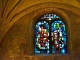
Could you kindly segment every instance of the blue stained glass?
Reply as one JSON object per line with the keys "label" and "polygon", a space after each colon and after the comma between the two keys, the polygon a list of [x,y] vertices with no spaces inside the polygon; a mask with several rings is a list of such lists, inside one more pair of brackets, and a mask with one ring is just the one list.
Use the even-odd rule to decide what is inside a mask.
{"label": "blue stained glass", "polygon": [[65,53],[65,49],[61,49],[61,53],[64,54]]}
{"label": "blue stained glass", "polygon": [[[35,53],[49,53],[49,38],[48,38],[49,37],[49,26],[48,23],[46,21],[41,21],[41,22],[39,22],[36,24],[36,28],[35,28],[35,35],[37,35],[35,36]],[[36,36],[37,36],[37,37]]]}
{"label": "blue stained glass", "polygon": [[40,19],[52,20],[57,18],[61,18],[57,15],[55,14],[47,14],[43,15],[44,16]]}
{"label": "blue stained glass", "polygon": [[63,54],[67,53],[67,46],[66,41],[67,43],[66,37],[67,39],[66,34],[66,27],[63,21],[61,21],[61,19],[58,15],[54,14],[46,14],[41,17],[41,21],[37,22],[35,26],[35,40],[34,51],[36,54],[40,54],[43,53],[41,54],[45,53],[48,54],[46,53],[51,53],[49,52],[56,54],[54,53],[59,53]]}
{"label": "blue stained glass", "polygon": [[52,42],[53,42],[52,47],[52,53],[62,53],[62,54],[66,53],[66,47],[67,49],[66,44],[66,33],[65,28],[66,28],[64,23],[62,21],[58,20],[57,20],[53,22],[51,26],[51,30]]}

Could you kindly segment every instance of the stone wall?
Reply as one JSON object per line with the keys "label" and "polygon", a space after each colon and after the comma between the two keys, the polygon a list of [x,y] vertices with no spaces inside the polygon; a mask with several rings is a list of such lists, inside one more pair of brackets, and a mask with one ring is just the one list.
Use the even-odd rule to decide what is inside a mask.
{"label": "stone wall", "polygon": [[[79,42],[80,38],[80,31],[79,33],[80,29],[80,13],[79,15],[80,11],[80,6],[76,0],[75,0],[72,2],[67,0],[63,1],[65,0],[57,0],[51,1],[53,0],[46,0],[48,1],[44,0],[39,1],[34,0],[34,3],[33,1],[21,0],[14,0],[14,3],[13,0],[11,1],[6,1],[8,0],[2,2],[5,3],[2,5],[3,9],[6,9],[1,11],[4,11],[2,12],[0,21],[1,21],[0,28],[0,60],[47,60],[45,59],[50,60],[79,60],[80,54],[80,43],[79,45],[80,41]],[[58,14],[62,17],[65,22],[67,26],[67,30],[68,38],[67,37],[68,43],[67,42],[68,49],[68,53],[65,55],[55,54],[57,55],[51,54],[47,55],[43,54],[45,55],[38,55],[34,54],[34,27],[35,23],[39,18],[41,16],[46,13],[54,13]],[[9,4],[6,5],[6,3],[7,3]]]}

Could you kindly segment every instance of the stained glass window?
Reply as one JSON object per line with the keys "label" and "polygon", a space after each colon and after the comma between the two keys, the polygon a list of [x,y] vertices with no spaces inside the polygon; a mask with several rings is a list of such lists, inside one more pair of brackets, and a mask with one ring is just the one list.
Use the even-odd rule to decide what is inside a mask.
{"label": "stained glass window", "polygon": [[59,16],[55,14],[46,14],[42,16],[40,20],[40,21],[37,22],[35,26],[35,39],[34,48],[34,52],[37,54],[42,54],[40,53],[44,54],[47,53],[47,54],[51,53],[55,54],[58,53],[63,54],[67,53],[67,46],[66,41],[67,43],[66,38],[66,28],[65,24]]}
{"label": "stained glass window", "polygon": [[49,26],[47,22],[45,21],[41,21],[36,24],[35,33],[35,53],[49,53]]}
{"label": "stained glass window", "polygon": [[62,21],[58,20],[57,20],[53,22],[52,21],[51,28],[51,32],[52,44],[52,53],[63,53],[61,54],[66,53],[66,32],[65,25]]}

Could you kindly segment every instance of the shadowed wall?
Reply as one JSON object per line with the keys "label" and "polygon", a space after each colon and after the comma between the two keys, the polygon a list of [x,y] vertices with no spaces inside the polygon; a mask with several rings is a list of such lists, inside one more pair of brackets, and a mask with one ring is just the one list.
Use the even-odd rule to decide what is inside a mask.
{"label": "shadowed wall", "polygon": [[[80,2],[77,0],[70,1],[68,0],[53,0],[55,1],[51,0],[36,0],[32,1],[28,0],[0,0],[1,4],[0,5],[0,10],[1,8],[0,13],[0,60],[47,60],[45,59],[50,60],[79,60],[80,54],[80,36],[79,38],[80,34],[80,27],[79,29],[80,25]],[[55,54],[51,55],[52,54],[47,55],[43,54],[45,55],[38,55],[34,54],[34,27],[35,23],[39,18],[41,16],[46,13],[54,13],[58,14],[63,18],[66,23],[67,27],[67,32],[68,36],[67,40],[68,40],[67,44],[68,48],[68,53],[65,55],[58,55],[60,54],[53,55]]]}

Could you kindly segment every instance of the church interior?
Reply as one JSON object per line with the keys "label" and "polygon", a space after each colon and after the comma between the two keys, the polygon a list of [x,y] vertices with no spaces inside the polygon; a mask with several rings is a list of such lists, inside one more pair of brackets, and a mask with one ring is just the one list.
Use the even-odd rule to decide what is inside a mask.
{"label": "church interior", "polygon": [[[0,0],[0,60],[80,60],[80,0]],[[57,36],[55,35],[53,35],[51,36],[52,32],[51,34],[52,31],[49,31],[52,29],[51,26],[51,21],[52,19],[55,20],[54,22],[56,22],[55,16],[55,14],[59,16],[59,19],[61,16],[61,21],[58,21],[58,23],[62,21],[64,22],[63,25],[66,25],[66,28],[64,27],[66,31],[64,34],[66,36],[65,41],[66,39],[65,44],[63,41],[59,41],[63,43],[67,48],[64,50],[68,51],[66,52],[63,54],[61,54],[65,51],[62,52],[60,47],[57,48],[53,45],[52,44],[52,41],[55,40],[57,39],[53,39],[53,40],[50,38],[53,36],[56,36],[54,38]],[[45,39],[50,39],[44,44],[48,43],[47,44],[45,48],[44,45],[42,41],[41,42],[39,40],[39,38],[37,38],[36,38],[35,34],[36,33],[34,32],[39,30],[35,29],[35,26],[38,26],[38,24],[36,25],[37,22],[43,20],[42,21],[44,20],[45,23],[45,20],[48,20],[46,19],[43,17],[43,19],[40,18],[44,15],[46,15],[47,13],[47,17],[45,18],[48,18],[49,26],[50,26],[48,31],[50,36],[47,38]],[[43,33],[43,30],[48,29],[48,24],[46,27],[42,27],[42,25],[40,25],[39,29],[43,29],[42,30]],[[58,25],[55,26],[61,31]],[[38,34],[38,32],[37,33],[37,35],[39,35],[38,37],[40,36],[41,33]],[[58,40],[62,38],[60,37],[63,35],[59,35],[60,38]],[[52,46],[55,47],[52,50]],[[55,52],[56,51],[61,53],[57,53]],[[49,35],[45,33],[47,36]],[[36,44],[36,41],[38,41],[40,42],[37,42]],[[58,47],[60,45],[59,43]],[[47,45],[50,44],[49,46]],[[52,17],[50,17],[51,15]],[[60,26],[62,26],[61,24]],[[42,24],[44,25],[43,23]],[[43,41],[43,38],[42,39]],[[64,41],[64,38],[63,39]],[[54,52],[53,50],[54,49]]]}

